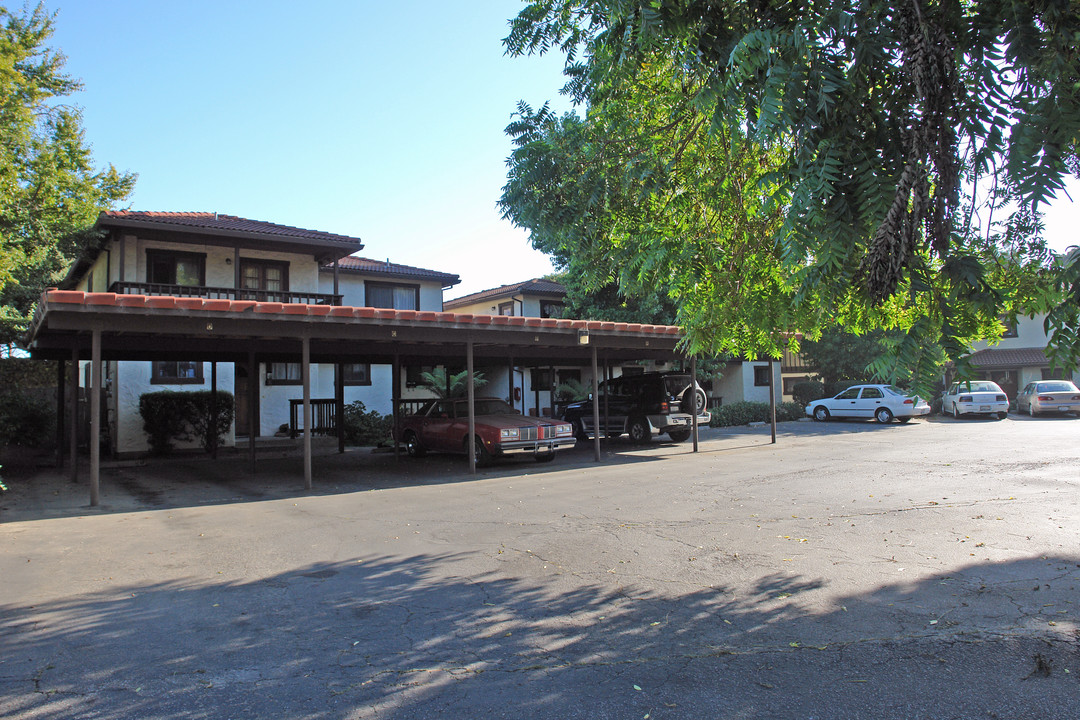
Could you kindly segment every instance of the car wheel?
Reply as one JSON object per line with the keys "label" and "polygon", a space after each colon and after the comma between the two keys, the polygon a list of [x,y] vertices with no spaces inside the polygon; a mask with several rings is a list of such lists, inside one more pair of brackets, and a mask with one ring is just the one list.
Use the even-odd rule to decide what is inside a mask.
{"label": "car wheel", "polygon": [[830,418],[830,413],[828,409],[824,406],[817,406],[813,411],[813,416],[816,421],[828,421]]}
{"label": "car wheel", "polygon": [[879,407],[875,412],[875,417],[878,422],[882,424],[886,424],[892,421],[893,415],[889,409],[885,407]]}
{"label": "car wheel", "polygon": [[996,416],[998,420],[1003,420],[1007,418],[1008,413],[1006,412],[998,412]]}
{"label": "car wheel", "polygon": [[906,417],[901,417],[897,418],[900,423],[909,423],[912,418],[912,416],[904,416]]}
{"label": "car wheel", "polygon": [[686,441],[692,435],[692,431],[688,429],[680,430],[669,431],[668,434],[671,440],[676,443],[680,443]]}
{"label": "car wheel", "polygon": [[1035,409],[1035,408],[1033,404],[1028,406],[1028,412],[1031,417],[1036,417],[1038,413]]}
{"label": "car wheel", "polygon": [[960,418],[960,414],[957,406],[954,402],[952,413],[954,419],[959,420]]}
{"label": "car wheel", "polygon": [[636,418],[631,421],[628,430],[629,436],[632,442],[636,444],[646,444],[650,442],[652,437],[652,433],[648,421],[644,418]]}
{"label": "car wheel", "polygon": [[573,424],[575,439],[582,442],[586,442],[589,440],[589,436],[584,429],[583,422],[579,417]]}
{"label": "car wheel", "polygon": [[426,451],[420,443],[416,433],[412,431],[407,431],[403,438],[407,454],[410,457],[423,457],[426,453]]}
{"label": "car wheel", "polygon": [[546,453],[538,454],[534,456],[536,462],[549,462],[553,460],[555,456],[555,452],[550,452]]}
{"label": "car wheel", "polygon": [[[477,467],[480,467],[489,465],[491,461],[491,457],[486,449],[480,436],[474,436],[474,444],[475,462]],[[466,446],[465,451],[467,455],[468,451]]]}

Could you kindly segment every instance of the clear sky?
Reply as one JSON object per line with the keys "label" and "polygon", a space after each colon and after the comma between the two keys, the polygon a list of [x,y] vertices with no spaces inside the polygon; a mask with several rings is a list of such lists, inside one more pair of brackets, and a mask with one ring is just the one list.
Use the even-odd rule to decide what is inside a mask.
{"label": "clear sky", "polygon": [[[551,272],[548,258],[530,247],[526,235],[501,219],[495,205],[504,183],[511,143],[503,131],[520,99],[537,106],[550,99],[560,112],[570,106],[560,95],[562,57],[507,59],[500,44],[522,3],[518,0],[433,1],[314,0],[304,3],[263,0],[159,2],[155,0],[45,0],[48,8],[59,12],[52,44],[67,55],[67,71],[86,85],[72,100],[84,109],[84,125],[96,161],[140,174],[130,207],[137,210],[209,211],[360,237],[364,256],[459,274],[463,282],[446,293],[446,299]],[[1079,206],[1062,198],[1047,216],[1047,238],[1057,250],[1078,242]],[[1080,183],[1069,190],[1080,201]]]}

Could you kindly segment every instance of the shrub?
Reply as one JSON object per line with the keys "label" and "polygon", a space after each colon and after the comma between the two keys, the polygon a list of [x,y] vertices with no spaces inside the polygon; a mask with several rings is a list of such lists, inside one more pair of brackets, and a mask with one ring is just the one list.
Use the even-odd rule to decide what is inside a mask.
{"label": "shrub", "polygon": [[792,392],[793,402],[804,407],[813,401],[826,397],[824,384],[819,381],[808,380],[799,382],[793,385]]}
{"label": "shrub", "polygon": [[[771,422],[771,416],[769,403],[760,402],[737,402],[722,406],[713,410],[710,422],[710,427],[726,427],[746,425],[752,422]],[[778,422],[800,419],[804,414],[804,408],[796,403],[779,403],[776,409],[776,418]]]}
{"label": "shrub", "polygon": [[55,409],[45,393],[28,390],[13,389],[9,387],[0,396],[0,446],[11,445],[30,447],[37,447],[50,439],[56,422]]}
{"label": "shrub", "polygon": [[183,392],[166,390],[140,395],[139,411],[144,423],[143,428],[147,433],[152,452],[156,454],[168,454],[173,448],[173,443],[177,441],[186,442],[198,438],[203,448],[209,451],[222,441],[234,419],[235,405],[232,393],[217,391],[217,417],[213,419],[211,411],[213,393],[209,391]]}
{"label": "shrub", "polygon": [[356,401],[344,406],[344,428],[345,440],[347,444],[357,446],[378,446],[390,443],[393,424],[393,417],[389,415],[383,415],[375,411],[367,411],[366,406],[360,401]]}

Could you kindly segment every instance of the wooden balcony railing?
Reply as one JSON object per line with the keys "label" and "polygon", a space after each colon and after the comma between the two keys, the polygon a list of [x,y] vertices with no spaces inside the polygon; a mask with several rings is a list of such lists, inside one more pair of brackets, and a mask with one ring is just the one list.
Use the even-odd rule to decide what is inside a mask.
{"label": "wooden balcony railing", "polygon": [[132,294],[183,297],[196,297],[212,299],[251,300],[263,302],[279,302],[292,304],[341,305],[343,295],[298,291],[268,291],[248,289],[204,286],[193,286],[153,283],[131,282],[113,282],[108,291],[120,294]]}

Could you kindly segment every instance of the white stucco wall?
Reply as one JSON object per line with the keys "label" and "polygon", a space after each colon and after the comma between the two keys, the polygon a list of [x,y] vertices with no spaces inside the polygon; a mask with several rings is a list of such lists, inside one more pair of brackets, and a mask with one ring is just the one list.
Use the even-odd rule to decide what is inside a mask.
{"label": "white stucco wall", "polygon": [[[745,361],[728,363],[724,370],[723,375],[719,380],[713,380],[713,390],[710,397],[721,397],[723,405],[741,401],[769,403],[769,386],[754,386],[755,367],[768,367],[768,362]],[[777,401],[780,402],[781,380],[780,363],[774,364],[773,381],[777,390]]]}
{"label": "white stucco wall", "polygon": [[[366,296],[365,281],[406,285],[420,285],[420,310],[442,312],[443,304],[443,292],[441,282],[419,281],[412,279],[388,277],[375,274],[360,274],[352,272],[339,272],[339,291],[343,296],[343,305],[357,307],[366,305]],[[333,290],[333,271],[321,270],[319,274],[319,292],[330,294]]]}
{"label": "white stucco wall", "polygon": [[1005,337],[995,344],[984,341],[980,341],[972,344],[972,350],[975,351],[991,347],[998,349],[1013,349],[1037,347],[1042,348],[1047,346],[1047,336],[1043,329],[1043,323],[1046,317],[1043,313],[1032,318],[1021,316],[1017,318],[1017,337]]}

